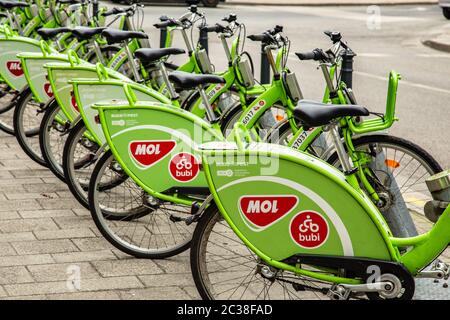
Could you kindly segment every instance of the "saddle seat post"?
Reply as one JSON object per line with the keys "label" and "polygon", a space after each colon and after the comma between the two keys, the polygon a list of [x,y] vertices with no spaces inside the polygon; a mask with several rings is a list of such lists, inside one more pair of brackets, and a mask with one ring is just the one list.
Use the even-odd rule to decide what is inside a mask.
{"label": "saddle seat post", "polygon": [[128,59],[130,62],[131,67],[134,78],[134,81],[141,83],[143,82],[143,78],[141,76],[139,72],[137,63],[129,47],[129,44],[127,40],[125,40],[121,43],[123,43]]}
{"label": "saddle seat post", "polygon": [[97,57],[99,62],[102,64],[106,66],[106,63],[102,52],[101,51],[100,47],[94,36],[90,40],[90,42],[93,47],[95,53]]}
{"label": "saddle seat post", "polygon": [[336,149],[337,154],[341,164],[342,165],[344,174],[347,175],[353,174],[355,170],[353,163],[348,154],[341,139],[338,128],[338,122],[333,122],[327,126],[331,136],[333,145]]}
{"label": "saddle seat post", "polygon": [[160,71],[164,82],[169,92],[169,93],[171,100],[175,100],[179,99],[179,96],[174,87],[169,79],[168,73],[163,61],[159,60],[156,64],[157,67]]}
{"label": "saddle seat post", "polygon": [[197,88],[198,91],[202,100],[203,105],[206,111],[206,115],[209,122],[212,123],[216,122],[217,120],[216,114],[215,114],[213,109],[210,103],[209,104],[209,100],[203,87],[203,85],[198,85]]}

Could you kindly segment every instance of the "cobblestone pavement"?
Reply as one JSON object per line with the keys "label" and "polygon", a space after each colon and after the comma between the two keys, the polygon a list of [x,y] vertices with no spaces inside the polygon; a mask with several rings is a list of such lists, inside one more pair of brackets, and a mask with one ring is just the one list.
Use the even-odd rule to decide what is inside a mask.
{"label": "cobblestone pavement", "polygon": [[[165,260],[144,260],[131,257],[117,250],[101,237],[94,224],[88,211],[78,204],[64,183],[55,178],[50,171],[34,163],[21,149],[13,137],[0,132],[0,299],[193,299],[198,297],[190,272],[187,253]],[[79,270],[81,279],[80,283],[70,281]]]}

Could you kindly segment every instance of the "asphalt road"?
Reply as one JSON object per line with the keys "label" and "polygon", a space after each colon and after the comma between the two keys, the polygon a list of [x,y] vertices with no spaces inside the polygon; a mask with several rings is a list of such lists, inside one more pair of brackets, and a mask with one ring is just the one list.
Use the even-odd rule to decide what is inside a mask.
{"label": "asphalt road", "polygon": [[[402,74],[403,78],[399,87],[397,105],[397,115],[400,119],[391,130],[391,134],[403,137],[418,144],[430,152],[445,167],[450,168],[450,55],[422,46],[421,41],[449,24],[444,18],[438,6],[385,6],[374,8],[363,6],[292,7],[288,6],[241,6],[223,4],[214,9],[201,8],[206,14],[208,23],[213,24],[230,12],[237,13],[239,21],[246,23],[247,34],[258,33],[279,24],[284,26],[285,33],[292,41],[289,67],[296,73],[305,98],[321,100],[325,84],[315,62],[300,62],[294,55],[294,51],[308,51],[317,47],[326,49],[329,45],[329,41],[321,32],[325,30],[339,30],[352,49],[358,54],[355,65],[354,89],[359,103],[365,105],[371,110],[381,112],[385,110],[388,72],[393,69]],[[180,6],[145,6],[144,30],[150,34],[152,46],[159,46],[159,32],[152,26],[162,14],[177,17],[184,13],[186,9]],[[223,50],[216,36],[210,36],[210,56],[217,70],[224,70],[226,66]],[[250,52],[259,71],[259,48],[257,44],[246,41],[246,50]],[[181,37],[178,33],[173,46],[184,47]],[[371,14],[379,9],[381,14],[379,19]]]}

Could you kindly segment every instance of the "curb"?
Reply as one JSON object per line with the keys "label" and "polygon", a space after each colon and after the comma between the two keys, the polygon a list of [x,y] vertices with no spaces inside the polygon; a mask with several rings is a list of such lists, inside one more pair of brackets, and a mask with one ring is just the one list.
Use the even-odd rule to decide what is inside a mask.
{"label": "curb", "polygon": [[450,53],[450,43],[446,43],[435,40],[424,40],[423,39],[422,44],[433,49],[445,52]]}

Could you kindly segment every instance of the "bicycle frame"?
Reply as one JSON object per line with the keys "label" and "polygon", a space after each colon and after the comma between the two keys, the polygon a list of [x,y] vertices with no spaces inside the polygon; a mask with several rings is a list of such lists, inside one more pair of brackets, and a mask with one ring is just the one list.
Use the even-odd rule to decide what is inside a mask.
{"label": "bicycle frame", "polygon": [[[450,205],[446,210],[432,230],[425,234],[411,238],[393,238],[382,216],[353,179],[346,177],[333,168],[320,162],[314,161],[306,154],[298,153],[281,146],[261,144],[251,144],[244,149],[240,144],[224,148],[213,143],[203,145],[203,162],[209,185],[216,203],[222,215],[239,238],[260,258],[267,264],[278,269],[286,270],[302,275],[334,283],[347,284],[361,283],[361,279],[343,278],[336,275],[326,275],[322,272],[314,272],[300,268],[302,254],[333,257],[350,256],[397,262],[403,265],[414,276],[436,258],[447,246],[450,240],[449,230],[450,226]],[[252,197],[268,198],[278,196],[296,196],[301,200],[295,205],[291,205],[285,214],[273,223],[265,226],[256,226],[253,219],[245,216],[239,204],[243,196],[241,190],[251,190]],[[334,233],[329,230],[326,239],[318,246],[309,249],[304,241],[303,247],[292,238],[291,225],[303,212],[317,212],[322,218],[327,220],[328,228],[339,230]],[[272,175],[261,175],[261,166],[248,159],[252,157],[261,158],[265,157],[279,162],[279,171]],[[353,200],[343,200],[344,195],[334,188],[330,180],[340,185],[338,189],[346,190],[362,206],[352,207]],[[220,174],[220,172],[242,170],[242,162],[246,163],[245,167],[246,173],[237,177]],[[370,218],[365,223],[357,222],[361,207]],[[296,265],[285,263],[289,258],[298,255],[300,264]],[[400,254],[399,247],[414,247],[404,254]],[[323,178],[309,179],[315,175],[311,171],[319,174]],[[345,203],[345,208],[341,213],[338,203]],[[228,163],[224,165],[219,159],[227,159]],[[351,216],[346,216],[345,212],[352,212]],[[282,207],[281,199],[278,204],[278,208]]]}

